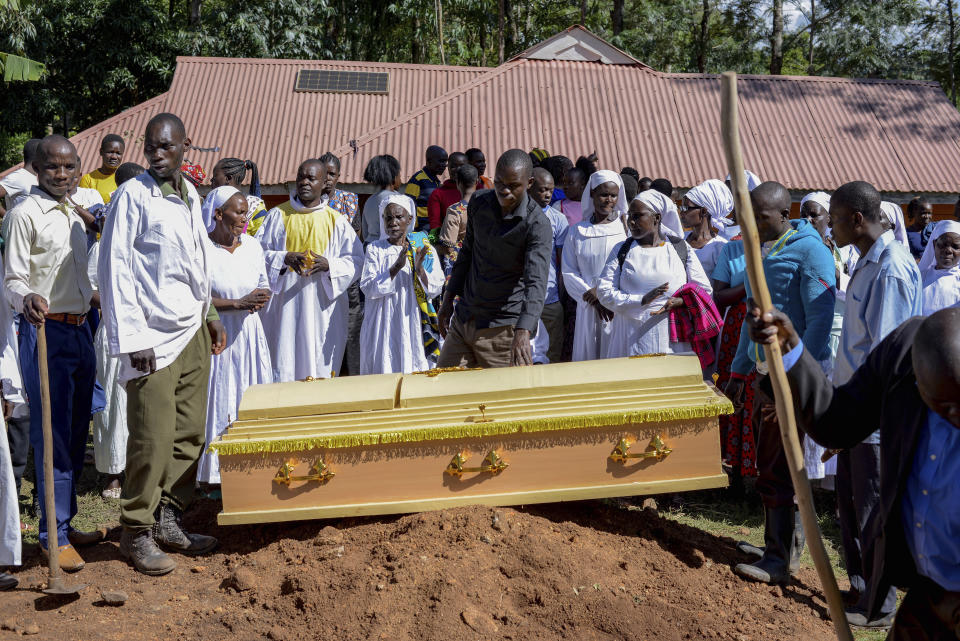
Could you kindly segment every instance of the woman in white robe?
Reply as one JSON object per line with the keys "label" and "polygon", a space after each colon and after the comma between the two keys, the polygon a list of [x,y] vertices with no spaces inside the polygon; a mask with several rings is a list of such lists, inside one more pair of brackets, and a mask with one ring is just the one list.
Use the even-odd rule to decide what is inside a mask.
{"label": "woman in white robe", "polygon": [[[421,314],[416,290],[421,289],[427,302],[441,293],[445,280],[443,270],[434,248],[425,243],[419,250],[411,250],[407,234],[413,231],[416,218],[412,200],[406,195],[392,195],[380,201],[380,238],[368,244],[360,284],[365,299],[363,320],[360,332],[360,374],[407,373],[431,369],[434,365],[425,355]],[[414,277],[419,278],[419,287],[415,286]]]}
{"label": "woman in white robe", "polygon": [[600,306],[597,296],[597,286],[601,272],[612,249],[627,237],[621,217],[627,212],[627,204],[620,174],[607,170],[601,170],[591,175],[581,198],[582,221],[569,227],[562,254],[561,266],[563,281],[568,294],[577,303],[572,358],[574,362],[603,358],[607,351],[611,328],[612,312]]}
{"label": "woman in white robe", "polygon": [[881,201],[881,213],[890,230],[892,230],[897,241],[899,241],[905,248],[910,249],[902,206],[889,201]]}
{"label": "woman in white robe", "polygon": [[706,274],[710,276],[716,266],[720,251],[729,240],[721,233],[726,229],[725,216],[729,213],[728,204],[732,210],[732,195],[724,184],[716,180],[705,182],[688,191],[683,197],[681,223],[692,230],[684,237],[696,253]]}
{"label": "woman in white robe", "polygon": [[[18,493],[16,487],[5,422],[0,411],[0,567],[21,565],[21,532]],[[15,349],[16,341],[13,325],[13,310],[5,300],[0,300],[0,327],[4,333],[0,337],[0,376],[3,380],[5,392],[9,389],[8,385],[22,387]],[[8,573],[0,571],[0,591],[12,589],[18,585],[18,579]],[[0,256],[0,274],[3,274],[3,262]]]}
{"label": "woman in white robe", "polygon": [[631,204],[627,220],[631,234],[630,245],[621,267],[618,255],[624,243],[619,243],[610,254],[599,279],[597,294],[601,304],[615,312],[612,333],[605,357],[611,358],[660,353],[691,352],[690,343],[671,343],[669,336],[669,311],[683,304],[681,299],[671,295],[688,282],[695,282],[712,295],[712,288],[695,252],[681,239],[686,259],[681,258],[681,252],[665,235],[661,226],[662,212],[667,206],[663,201],[663,195],[653,191],[639,193]]}
{"label": "woman in white robe", "polygon": [[947,220],[936,223],[918,266],[923,279],[923,315],[928,316],[939,310],[957,305],[960,301],[960,222]]}
{"label": "woman in white robe", "polygon": [[[235,186],[222,186],[211,191],[204,203],[205,215],[215,222],[209,237],[213,247],[209,253],[209,273],[212,301],[227,332],[227,345],[220,354],[212,356],[209,378],[206,431],[207,446],[217,439],[236,418],[242,395],[249,386],[273,382],[269,350],[260,317],[257,313],[270,297],[263,252],[257,239],[243,232],[247,227],[248,201]],[[199,461],[198,482],[210,484],[220,484],[219,457],[205,449]]]}
{"label": "woman in white robe", "polygon": [[346,218],[328,207],[321,201],[326,169],[319,161],[309,160],[302,163],[298,171],[296,190],[288,201],[269,211],[256,235],[262,246],[273,296],[261,313],[264,329],[270,346],[274,382],[288,382],[308,378],[329,378],[339,370],[344,354],[348,329],[349,303],[346,294],[348,288],[359,276],[364,260],[363,247]]}
{"label": "woman in white robe", "polygon": [[[127,403],[125,387],[118,382],[121,366],[120,358],[111,355],[106,336],[105,319],[101,318],[101,322],[97,330],[94,342],[97,370],[97,381],[104,390],[104,410],[93,414],[93,438],[95,467],[99,472],[108,476],[106,484],[100,495],[108,499],[119,499],[121,491],[120,477],[126,466],[126,452],[128,432],[126,407]],[[88,256],[88,275],[93,291],[97,293],[99,285],[97,270],[99,256],[100,242],[96,241],[91,247]]]}

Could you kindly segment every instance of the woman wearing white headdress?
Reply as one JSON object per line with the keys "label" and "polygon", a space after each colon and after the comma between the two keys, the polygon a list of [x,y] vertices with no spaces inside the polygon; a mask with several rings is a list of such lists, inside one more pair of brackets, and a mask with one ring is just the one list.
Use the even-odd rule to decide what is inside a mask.
{"label": "woman wearing white headdress", "polygon": [[947,220],[936,223],[918,266],[923,280],[923,315],[927,316],[939,310],[957,305],[960,301],[960,222]]}
{"label": "woman wearing white headdress", "polygon": [[414,203],[407,195],[390,195],[380,202],[380,239],[368,244],[359,286],[365,297],[363,321],[360,332],[360,374],[407,373],[431,369],[435,364],[428,359],[425,350],[423,333],[424,329],[420,303],[431,300],[440,294],[444,283],[444,274],[435,249],[425,242],[416,250],[407,237],[413,230],[416,219]]}
{"label": "woman wearing white headdress", "polygon": [[[725,228],[726,193],[730,190],[719,181],[713,180],[701,184],[688,191],[683,199],[681,209],[681,221],[684,227],[691,229],[685,238],[697,255],[705,272],[709,276],[713,274],[721,248],[729,241],[721,233]],[[732,210],[732,194],[729,201]]]}
{"label": "woman wearing white headdress", "polygon": [[694,207],[702,208],[710,218],[710,225],[717,230],[719,236],[728,240],[732,239],[739,234],[739,229],[734,220],[728,217],[734,210],[734,200],[731,192],[727,185],[716,179],[709,179],[689,190],[684,196],[683,207],[687,208]]}
{"label": "woman wearing white headdress", "polygon": [[[719,234],[730,241],[740,235],[740,228],[736,221],[736,213],[733,208],[732,192],[731,194],[730,217],[724,216],[713,221],[717,227]],[[744,173],[747,185],[747,189],[751,192],[763,182],[758,176],[749,170],[745,170]],[[723,185],[731,191],[731,176],[727,174]]]}
{"label": "woman wearing white headdress", "polygon": [[347,341],[349,304],[346,294],[349,287],[358,277],[363,264],[363,247],[347,219],[326,205],[322,197],[327,167],[318,160],[303,161],[298,169],[296,188],[287,201],[269,211],[256,235],[263,247],[273,296],[261,314],[271,353],[275,382],[286,382],[308,378],[328,378],[340,369]]}
{"label": "woman wearing white headdress", "polygon": [[600,276],[597,292],[600,303],[615,313],[610,340],[605,357],[610,358],[648,354],[692,351],[688,343],[670,343],[669,336],[669,310],[682,305],[682,300],[671,295],[688,282],[694,282],[705,290],[707,296],[712,295],[712,288],[696,254],[684,240],[668,236],[662,223],[663,213],[669,209],[662,195],[652,190],[641,193],[631,202],[627,219],[631,236],[613,248]]}
{"label": "woman wearing white headdress", "polygon": [[[218,187],[209,193],[203,204],[204,217],[214,222],[208,237],[213,247],[207,254],[212,300],[227,331],[227,345],[220,354],[212,356],[209,378],[206,432],[206,441],[208,445],[221,435],[236,418],[243,393],[249,386],[273,382],[269,348],[258,312],[270,298],[269,284],[266,272],[264,253],[258,240],[245,232],[248,221],[248,200],[234,185]],[[219,461],[217,455],[205,450],[200,459],[197,477],[201,483],[220,484]]]}
{"label": "woman wearing white headdress", "polygon": [[561,265],[563,279],[567,292],[577,304],[572,357],[574,361],[594,360],[605,357],[608,348],[613,312],[600,304],[597,295],[597,286],[600,275],[614,246],[626,239],[625,227],[621,219],[628,209],[621,178],[616,172],[601,170],[591,175],[581,200],[583,220],[569,228],[563,250]]}
{"label": "woman wearing white headdress", "polygon": [[902,207],[895,203],[887,201],[881,201],[881,214],[889,229],[893,231],[895,239],[910,251],[909,242]]}

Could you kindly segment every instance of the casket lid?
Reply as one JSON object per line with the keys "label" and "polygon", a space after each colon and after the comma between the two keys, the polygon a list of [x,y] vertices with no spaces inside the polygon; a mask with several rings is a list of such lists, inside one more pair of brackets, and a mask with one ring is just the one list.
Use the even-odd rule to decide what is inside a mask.
{"label": "casket lid", "polygon": [[498,369],[432,372],[424,374],[344,377],[318,381],[252,386],[244,394],[237,420],[211,447],[222,455],[259,452],[351,447],[387,443],[436,440],[493,435],[707,418],[733,412],[732,403],[704,380],[697,356],[666,355]]}

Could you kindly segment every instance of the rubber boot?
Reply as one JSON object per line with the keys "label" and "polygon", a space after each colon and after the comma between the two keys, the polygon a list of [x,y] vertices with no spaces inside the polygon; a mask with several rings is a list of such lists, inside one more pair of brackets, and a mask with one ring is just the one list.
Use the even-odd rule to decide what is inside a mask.
{"label": "rubber boot", "polygon": [[793,544],[795,520],[794,508],[791,504],[785,507],[765,508],[765,528],[764,537],[765,543],[763,555],[760,559],[751,564],[742,563],[735,566],[734,572],[743,577],[757,581],[772,584],[782,583],[790,577],[789,566]]}
{"label": "rubber boot", "polygon": [[181,526],[182,513],[172,505],[160,504],[155,515],[155,523],[153,527],[153,536],[157,543],[166,548],[190,556],[196,556],[206,554],[213,551],[218,545],[217,539],[210,536],[186,533]]}
{"label": "rubber boot", "polygon": [[150,529],[144,529],[136,530],[125,527],[121,536],[119,548],[122,555],[132,562],[135,568],[142,573],[152,576],[164,575],[176,568],[176,562],[163,552],[159,548],[154,540]]}
{"label": "rubber boot", "polygon": [[800,568],[800,558],[805,546],[806,539],[800,515],[799,510],[795,510],[795,523],[790,557],[789,570],[791,575],[795,574]]}

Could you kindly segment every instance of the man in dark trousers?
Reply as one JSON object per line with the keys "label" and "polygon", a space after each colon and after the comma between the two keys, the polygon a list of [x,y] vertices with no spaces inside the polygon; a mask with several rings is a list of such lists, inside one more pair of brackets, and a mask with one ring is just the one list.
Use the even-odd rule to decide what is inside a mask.
{"label": "man in dark trousers", "polygon": [[864,530],[863,556],[871,583],[868,593],[874,595],[868,615],[876,618],[891,584],[908,591],[896,615],[888,641],[941,641],[960,639],[960,427],[960,308],[948,308],[925,318],[912,317],[882,340],[848,381],[835,389],[804,345],[787,316],[778,310],[764,314],[751,299],[746,322],[752,339],[765,345],[780,342],[800,428],[823,446],[835,449],[851,448],[880,426],[882,449],[879,508]]}
{"label": "man in dark trousers", "polygon": [[[540,207],[527,193],[533,183],[531,159],[525,151],[515,149],[505,152],[499,159],[495,170],[494,189],[477,192],[467,206],[467,230],[438,314],[439,328],[445,339],[437,366],[496,367],[532,364],[530,339],[535,332],[543,310],[553,238],[551,224]],[[460,297],[454,310],[454,298]]]}

